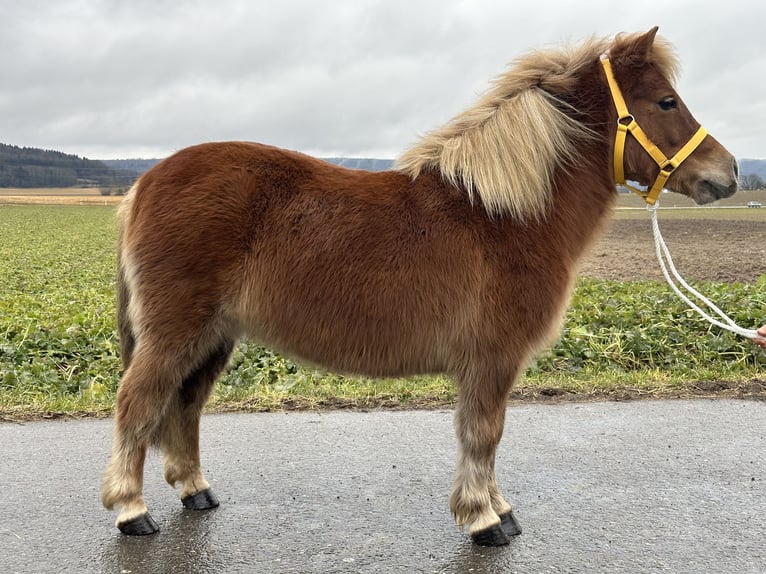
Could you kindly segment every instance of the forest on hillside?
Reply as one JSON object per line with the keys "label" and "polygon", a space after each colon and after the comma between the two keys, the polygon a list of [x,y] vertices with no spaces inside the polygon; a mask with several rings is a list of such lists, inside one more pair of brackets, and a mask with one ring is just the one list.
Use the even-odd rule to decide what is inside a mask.
{"label": "forest on hillside", "polygon": [[139,174],[133,170],[111,168],[102,162],[56,151],[0,144],[0,187],[11,188],[80,187],[110,187],[130,185]]}

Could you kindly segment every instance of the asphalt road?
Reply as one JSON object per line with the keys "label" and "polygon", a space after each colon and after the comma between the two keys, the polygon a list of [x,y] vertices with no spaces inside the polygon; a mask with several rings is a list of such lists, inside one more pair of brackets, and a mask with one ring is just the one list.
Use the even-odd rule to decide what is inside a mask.
{"label": "asphalt road", "polygon": [[766,572],[766,402],[686,401],[511,406],[498,459],[498,478],[525,531],[505,548],[490,549],[473,546],[454,526],[447,506],[455,451],[451,412],[351,412],[215,415],[203,417],[203,465],[222,506],[207,513],[183,510],[175,492],[162,482],[159,456],[150,456],[146,471],[146,499],[162,531],[151,537],[125,538],[113,527],[114,514],[101,509],[98,498],[100,476],[109,454],[111,421],[90,420],[0,424],[0,572],[144,573],[421,572],[469,573],[520,572]]}

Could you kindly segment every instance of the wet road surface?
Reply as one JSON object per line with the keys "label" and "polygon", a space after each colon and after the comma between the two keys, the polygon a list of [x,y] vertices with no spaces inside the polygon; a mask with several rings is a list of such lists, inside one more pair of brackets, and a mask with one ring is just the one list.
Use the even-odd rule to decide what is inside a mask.
{"label": "wet road surface", "polygon": [[473,546],[454,526],[447,505],[455,454],[451,411],[207,415],[203,420],[203,465],[222,506],[207,513],[183,510],[175,492],[162,481],[158,454],[148,457],[145,486],[146,501],[162,531],[154,537],[122,537],[113,526],[114,514],[101,509],[98,498],[100,476],[110,451],[111,420],[90,420],[0,424],[0,572],[142,573],[147,572],[211,573],[354,572],[374,573],[617,572],[766,572],[766,402],[684,401],[510,406],[497,463],[498,479],[525,531],[507,547],[490,549]]}

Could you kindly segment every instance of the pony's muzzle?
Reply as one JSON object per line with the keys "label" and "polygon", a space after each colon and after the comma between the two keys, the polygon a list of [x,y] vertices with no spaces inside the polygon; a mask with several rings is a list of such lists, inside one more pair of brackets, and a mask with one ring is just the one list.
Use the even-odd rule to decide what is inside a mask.
{"label": "pony's muzzle", "polygon": [[707,180],[703,180],[701,184],[708,187],[710,194],[716,197],[716,199],[720,199],[729,197],[737,191],[738,187],[737,181],[733,180],[727,184],[721,184],[715,181]]}
{"label": "pony's muzzle", "polygon": [[732,196],[738,190],[738,185],[736,177],[731,177],[730,179],[724,180],[713,178],[703,178],[697,183],[693,198],[696,203],[701,205],[710,203],[714,201]]}

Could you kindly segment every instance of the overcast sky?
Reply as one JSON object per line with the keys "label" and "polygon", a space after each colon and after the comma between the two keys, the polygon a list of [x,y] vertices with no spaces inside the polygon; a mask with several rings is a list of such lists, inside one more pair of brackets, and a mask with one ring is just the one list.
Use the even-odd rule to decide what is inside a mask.
{"label": "overcast sky", "polygon": [[47,148],[93,158],[162,157],[191,144],[212,140],[249,139],[317,155],[394,158],[424,132],[436,127],[473,102],[510,61],[527,51],[624,31],[644,31],[655,25],[675,45],[683,67],[678,89],[697,119],[738,158],[766,156],[766,4],[761,0],[744,1],[468,0],[231,0],[0,0],[0,143]]}

